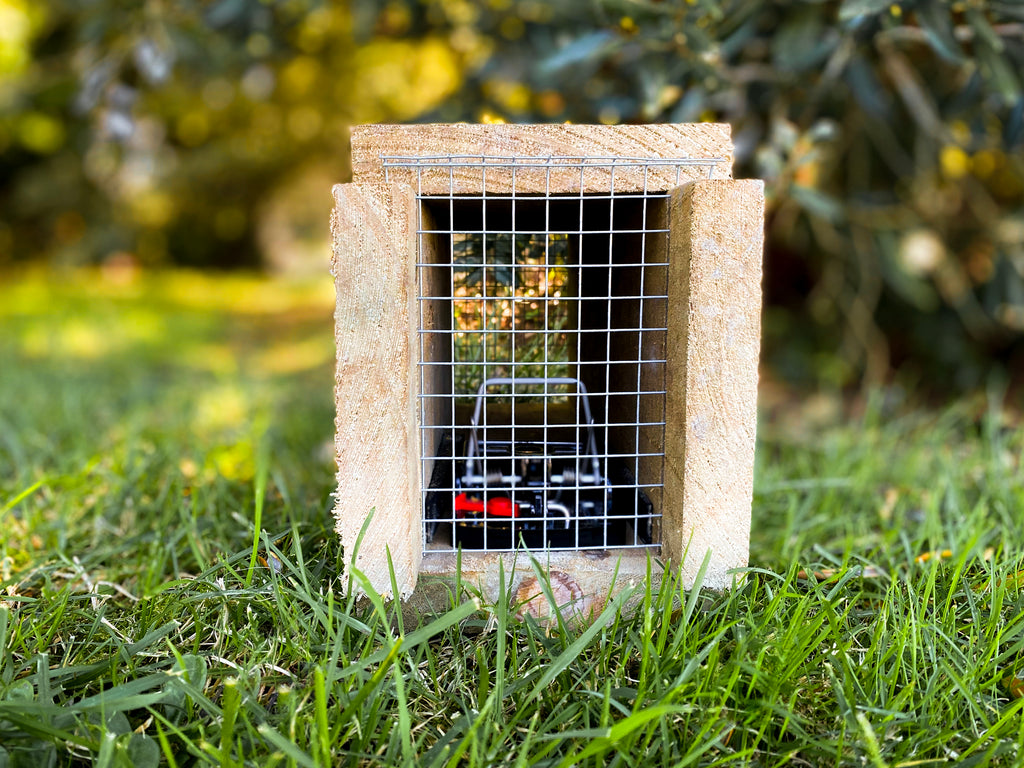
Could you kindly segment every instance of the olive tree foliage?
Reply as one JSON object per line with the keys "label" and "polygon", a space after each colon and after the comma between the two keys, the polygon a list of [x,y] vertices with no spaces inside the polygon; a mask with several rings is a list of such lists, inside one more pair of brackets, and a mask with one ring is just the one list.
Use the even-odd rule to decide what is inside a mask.
{"label": "olive tree foliage", "polygon": [[[410,39],[374,30],[376,11],[369,2],[358,14],[348,4],[316,0],[51,0],[0,0],[0,26],[14,18],[21,35],[0,35],[0,144],[4,150],[0,178],[0,262],[43,257],[63,262],[90,263],[121,257],[146,265],[173,263],[206,266],[256,265],[261,258],[254,240],[268,196],[311,167],[325,178],[318,199],[310,201],[307,228],[327,220],[330,181],[345,175],[347,126],[354,121],[412,119],[454,91],[463,64],[448,44],[427,32]],[[4,50],[20,52],[4,71]],[[370,26],[356,43],[355,24]]]}
{"label": "olive tree foliage", "polygon": [[340,179],[345,165],[345,127],[352,122],[473,120],[602,122],[719,121],[732,124],[738,175],[764,178],[768,200],[765,348],[769,358],[785,375],[876,383],[902,362],[964,386],[978,382],[993,360],[1024,368],[1024,99],[1024,6],[1018,2],[679,0],[139,0],[0,0],[0,55],[0,261],[44,254],[59,260],[98,261],[123,251],[143,263],[237,264],[258,260],[252,237],[264,198],[300,168],[324,168]]}
{"label": "olive tree foliage", "polygon": [[841,383],[860,380],[875,384],[907,360],[921,377],[940,373],[943,384],[975,385],[995,361],[1024,371],[1024,97],[1024,5],[1012,2],[968,2],[849,0],[838,2],[687,1],[604,0],[600,2],[496,3],[486,12],[469,3],[434,3],[435,25],[443,18],[457,36],[467,20],[502,43],[466,83],[463,100],[446,104],[439,117],[462,118],[466,101],[480,101],[484,113],[515,121],[548,120],[632,122],[712,120],[731,123],[737,151],[737,174],[766,179],[768,202],[765,339],[769,359],[798,377],[807,374]]}
{"label": "olive tree foliage", "polygon": [[0,100],[0,143],[6,145],[3,163],[3,243],[11,258],[43,257],[76,263],[103,260],[113,254],[128,254],[146,263],[234,264],[251,262],[250,218],[260,190],[305,150],[304,141],[283,142],[289,97],[281,92],[282,65],[301,52],[303,22],[321,6],[316,0],[269,4],[247,0],[147,2],[55,0],[3,0],[29,17],[28,58],[21,70],[7,74]]}

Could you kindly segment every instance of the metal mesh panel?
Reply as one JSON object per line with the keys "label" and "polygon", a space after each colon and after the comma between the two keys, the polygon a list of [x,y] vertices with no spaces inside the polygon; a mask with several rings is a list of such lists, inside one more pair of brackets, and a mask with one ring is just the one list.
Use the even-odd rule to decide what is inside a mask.
{"label": "metal mesh panel", "polygon": [[[449,172],[449,195],[419,195],[417,286],[419,317],[420,424],[424,551],[535,549],[607,549],[658,546],[664,446],[665,351],[667,324],[667,191],[615,191],[615,171],[625,166],[648,168],[699,166],[711,173],[718,159],[444,157],[383,157],[384,168],[416,169],[416,174]],[[516,193],[516,176],[520,169],[559,175],[559,194]],[[479,195],[455,194],[455,170],[480,170]],[[488,184],[488,170],[501,169],[502,185]],[[576,181],[575,190],[564,188],[567,170]],[[584,194],[599,185],[605,192]]]}

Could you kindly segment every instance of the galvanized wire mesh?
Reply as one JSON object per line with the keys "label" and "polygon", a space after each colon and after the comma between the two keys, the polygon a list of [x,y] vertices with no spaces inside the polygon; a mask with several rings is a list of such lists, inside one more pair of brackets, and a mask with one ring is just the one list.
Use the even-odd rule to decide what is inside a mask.
{"label": "galvanized wire mesh", "polygon": [[[383,158],[384,168],[415,169],[416,175],[449,173],[449,195],[419,195],[417,280],[420,391],[419,404],[424,551],[535,549],[604,549],[657,546],[663,476],[665,357],[667,322],[667,191],[643,188],[616,191],[615,174],[621,168],[659,169],[707,168],[709,177],[720,159],[682,159],[446,156]],[[480,172],[479,194],[458,194],[455,173]],[[530,194],[516,191],[517,173],[534,173]],[[535,191],[538,171],[547,179],[542,192]],[[553,194],[550,179],[558,173],[558,194]],[[596,173],[603,191],[594,193]]]}

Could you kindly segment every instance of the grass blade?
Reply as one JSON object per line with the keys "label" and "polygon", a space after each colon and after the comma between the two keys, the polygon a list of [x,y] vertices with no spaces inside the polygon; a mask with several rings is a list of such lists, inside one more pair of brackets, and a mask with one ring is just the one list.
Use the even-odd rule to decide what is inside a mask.
{"label": "grass blade", "polygon": [[581,653],[590,643],[597,634],[601,632],[610,620],[633,595],[638,587],[631,587],[621,591],[610,601],[606,605],[603,611],[586,630],[549,664],[533,688],[530,694],[531,698],[539,698],[544,690],[579,657]]}

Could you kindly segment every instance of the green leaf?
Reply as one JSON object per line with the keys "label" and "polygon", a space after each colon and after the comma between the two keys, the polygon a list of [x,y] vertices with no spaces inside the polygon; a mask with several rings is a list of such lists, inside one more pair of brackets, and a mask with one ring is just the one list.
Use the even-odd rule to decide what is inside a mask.
{"label": "green leaf", "polygon": [[847,21],[862,16],[873,16],[888,9],[892,5],[891,0],[844,0],[839,10],[839,21]]}
{"label": "green leaf", "polygon": [[286,738],[269,724],[263,723],[258,728],[259,733],[274,747],[279,750],[288,758],[304,768],[319,768],[316,762],[312,757]]}
{"label": "green leaf", "polygon": [[843,76],[857,104],[870,115],[883,120],[889,119],[891,110],[886,95],[886,91],[875,72],[867,62],[861,57],[853,57],[846,67]]}
{"label": "green leaf", "polygon": [[157,768],[160,763],[160,748],[156,741],[143,734],[137,733],[132,733],[125,748],[125,752],[130,764],[136,768]]}
{"label": "green leaf", "polygon": [[917,18],[929,42],[935,51],[942,57],[952,62],[958,63],[963,60],[963,52],[954,35],[948,6],[933,0],[926,0],[916,5],[916,12]]}
{"label": "green leaf", "polygon": [[181,674],[187,682],[201,690],[205,688],[207,679],[208,669],[207,663],[204,657],[194,654],[186,654],[181,657],[181,660],[176,662],[171,671],[172,674]]}
{"label": "green leaf", "polygon": [[106,732],[103,736],[100,744],[100,748],[94,764],[96,768],[111,768],[114,764],[114,760],[116,741],[116,736],[110,732]]}
{"label": "green leaf", "polygon": [[139,640],[122,648],[122,656],[130,659],[131,657],[148,648],[156,642],[177,630],[180,625],[177,620],[171,620],[148,633]]}
{"label": "green leaf", "polygon": [[806,211],[812,215],[834,222],[841,222],[844,218],[844,210],[841,203],[820,190],[800,185],[792,185],[790,189],[790,196]]}
{"label": "green leaf", "polygon": [[1014,104],[1021,97],[1021,89],[1020,80],[1011,65],[1007,63],[1006,58],[988,45],[982,44],[977,47],[977,55],[981,65],[981,70],[986,79],[999,91],[1003,99],[1009,104]]}
{"label": "green leaf", "polygon": [[207,23],[212,27],[216,28],[226,26],[234,22],[242,16],[246,9],[246,0],[220,0],[209,9],[205,15]]}
{"label": "green leaf", "polygon": [[571,644],[556,658],[548,666],[544,673],[533,687],[530,698],[538,698],[543,690],[571,664],[600,632],[622,606],[636,591],[637,587],[631,587],[622,591],[607,603],[606,607],[593,623]]}
{"label": "green leaf", "polygon": [[84,699],[73,706],[75,710],[84,712],[93,710],[106,712],[125,711],[164,702],[168,694],[166,690],[155,693],[144,693],[155,688],[165,688],[171,678],[166,672],[159,672],[112,687]]}
{"label": "green leaf", "polygon": [[828,30],[824,29],[819,10],[813,7],[804,8],[799,15],[795,14],[775,35],[772,43],[773,61],[780,70],[790,72],[804,72],[822,63],[838,42],[838,37],[834,29]]}
{"label": "green leaf", "polygon": [[1002,39],[995,31],[989,23],[988,19],[976,8],[968,7],[964,13],[974,33],[997,53],[1002,53],[1005,47]]}
{"label": "green leaf", "polygon": [[1015,147],[1024,137],[1024,97],[1017,101],[1004,125],[1003,132],[1003,141],[1007,147]]}
{"label": "green leaf", "polygon": [[208,670],[206,661],[203,657],[193,654],[180,655],[172,646],[172,651],[175,655],[175,662],[170,671],[172,685],[168,685],[166,698],[162,705],[162,711],[173,723],[180,723],[187,715],[186,700],[197,704],[188,693],[184,685],[179,684],[191,685],[191,689],[201,691],[205,688]]}
{"label": "green leaf", "polygon": [[117,736],[121,736],[130,733],[132,730],[131,726],[123,711],[115,711],[106,718],[105,727],[107,731]]}
{"label": "green leaf", "polygon": [[569,67],[575,67],[600,58],[616,44],[616,36],[605,30],[599,30],[582,36],[540,62],[538,69],[540,76],[551,76]]}
{"label": "green leaf", "polygon": [[27,735],[42,739],[69,744],[89,749],[94,751],[99,749],[99,743],[88,738],[48,724],[39,716],[27,716],[15,710],[3,712],[2,719],[14,726],[20,731]]}
{"label": "green leaf", "polygon": [[0,701],[11,702],[33,702],[35,699],[35,690],[30,680],[26,678],[17,681],[6,689]]}
{"label": "green leaf", "polygon": [[5,503],[3,507],[0,507],[0,516],[11,510],[22,501],[30,496],[43,485],[44,480],[39,480],[22,491]]}
{"label": "green leaf", "polygon": [[[662,718],[675,713],[684,714],[693,707],[677,705],[661,705],[639,711],[620,721],[609,729],[592,729],[579,735],[592,740],[580,753],[567,755],[559,765],[559,768],[564,768],[581,763],[585,759],[594,755],[603,754],[614,747],[619,742],[635,731],[653,720]],[[558,738],[565,737],[561,733]]]}
{"label": "green leaf", "polygon": [[[400,639],[402,650],[407,652],[472,615],[479,607],[475,602],[466,602],[435,620],[426,626],[419,629]],[[336,680],[348,677],[368,668],[373,665],[387,661],[393,654],[393,648],[385,647],[365,658],[341,670],[335,676]]]}

